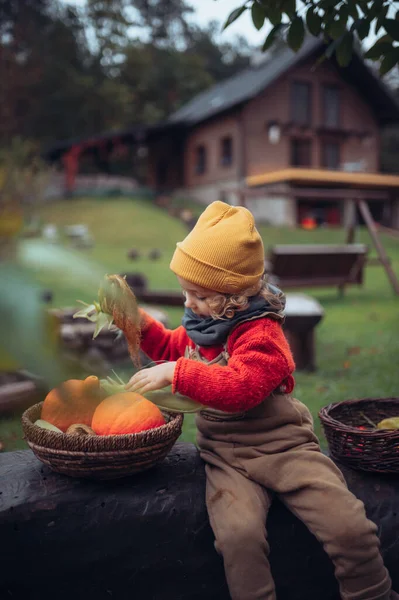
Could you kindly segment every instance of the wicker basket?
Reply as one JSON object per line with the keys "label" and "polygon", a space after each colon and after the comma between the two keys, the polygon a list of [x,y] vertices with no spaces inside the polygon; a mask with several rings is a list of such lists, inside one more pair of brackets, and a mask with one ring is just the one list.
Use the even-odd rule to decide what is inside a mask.
{"label": "wicker basket", "polygon": [[384,418],[399,417],[399,398],[365,398],[361,399],[350,400],[328,405],[320,410],[319,415],[327,440],[331,456],[335,459],[356,469],[367,471],[394,473],[399,472],[399,430],[374,430],[367,419],[376,424]]}
{"label": "wicker basket", "polygon": [[169,413],[163,413],[168,423],[157,428],[134,434],[106,436],[89,435],[85,436],[76,436],[55,432],[38,427],[33,423],[41,417],[42,402],[34,405],[24,412],[22,416],[22,423],[25,439],[38,459],[55,471],[69,476],[82,478],[103,480],[120,478],[146,470],[163,460],[178,439],[182,429],[183,418],[181,414],[173,415]]}

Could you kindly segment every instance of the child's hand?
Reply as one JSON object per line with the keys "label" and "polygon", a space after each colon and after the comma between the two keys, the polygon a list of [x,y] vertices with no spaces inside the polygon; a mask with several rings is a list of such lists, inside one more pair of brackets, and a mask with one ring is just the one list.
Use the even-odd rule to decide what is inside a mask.
{"label": "child's hand", "polygon": [[136,392],[142,394],[152,391],[164,388],[173,382],[174,373],[176,362],[167,362],[140,371],[133,376],[126,385],[126,389],[129,391]]}

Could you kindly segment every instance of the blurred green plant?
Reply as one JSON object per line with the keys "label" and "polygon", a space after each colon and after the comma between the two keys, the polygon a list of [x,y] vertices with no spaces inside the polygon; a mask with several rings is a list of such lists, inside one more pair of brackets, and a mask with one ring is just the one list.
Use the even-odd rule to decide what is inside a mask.
{"label": "blurred green plant", "polygon": [[25,272],[12,263],[2,263],[0,267],[0,279],[1,283],[0,300],[0,370],[12,369],[20,366],[38,376],[51,385],[55,385],[66,379],[66,370],[58,348],[55,321],[54,323],[45,308],[41,298],[41,290],[27,277]]}
{"label": "blurred green plant", "polygon": [[32,219],[36,208],[43,202],[47,185],[52,171],[41,159],[36,143],[18,138],[14,138],[9,146],[0,148],[0,260],[7,256],[9,249],[15,245],[16,236],[22,231],[24,224]]}
{"label": "blurred green plant", "polygon": [[104,274],[103,269],[72,249],[65,249],[40,240],[29,240],[29,245],[19,237],[26,223],[33,219],[38,208],[44,202],[46,189],[52,172],[41,160],[37,146],[32,142],[16,138],[7,149],[0,147],[0,333],[0,371],[14,370],[22,368],[32,372],[50,386],[56,385],[70,376],[70,367],[61,354],[58,342],[58,325],[48,312],[42,298],[43,291],[33,280],[35,267],[64,273],[74,281],[78,280],[91,296]]}

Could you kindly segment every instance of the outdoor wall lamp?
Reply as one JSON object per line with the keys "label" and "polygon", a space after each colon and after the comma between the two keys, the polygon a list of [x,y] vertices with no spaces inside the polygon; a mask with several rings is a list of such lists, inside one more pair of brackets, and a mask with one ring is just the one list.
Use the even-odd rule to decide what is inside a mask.
{"label": "outdoor wall lamp", "polygon": [[278,144],[280,140],[281,136],[281,128],[278,122],[274,121],[272,121],[268,123],[268,138],[270,143],[273,144]]}

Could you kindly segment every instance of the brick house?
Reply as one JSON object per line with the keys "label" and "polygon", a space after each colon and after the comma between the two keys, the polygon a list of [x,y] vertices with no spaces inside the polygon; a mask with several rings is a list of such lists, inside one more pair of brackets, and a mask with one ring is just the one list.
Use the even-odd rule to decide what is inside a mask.
{"label": "brick house", "polygon": [[344,70],[328,59],[316,64],[324,48],[322,42],[310,37],[298,53],[285,50],[271,60],[252,67],[202,93],[171,115],[164,129],[149,146],[149,184],[156,189],[194,198],[206,204],[218,198],[234,203],[245,202],[259,220],[264,220],[276,225],[297,223],[311,210],[320,221],[334,225],[350,220],[350,205],[348,191],[354,189],[368,199],[376,220],[399,223],[399,209],[396,197],[399,186],[399,177],[380,174],[380,132],[382,127],[399,121],[399,107],[389,92],[358,55],[354,56],[350,65]]}
{"label": "brick house", "polygon": [[172,194],[196,199],[205,204],[219,198],[232,203],[246,203],[258,220],[277,225],[295,225],[311,213],[318,222],[331,225],[348,224],[353,220],[353,195],[368,200],[374,217],[378,221],[399,228],[399,176],[380,174],[380,131],[385,126],[399,122],[399,106],[389,91],[367,66],[359,55],[355,54],[349,66],[341,69],[332,59],[319,60],[325,49],[323,42],[309,37],[297,54],[286,48],[269,61],[259,63],[201,93],[161,123],[62,143],[48,153],[50,160],[63,160],[68,190],[72,190],[80,159],[90,154],[102,157],[100,167],[104,169],[104,156],[109,155],[120,145],[135,145],[145,149],[147,156],[147,185],[158,194]]}

